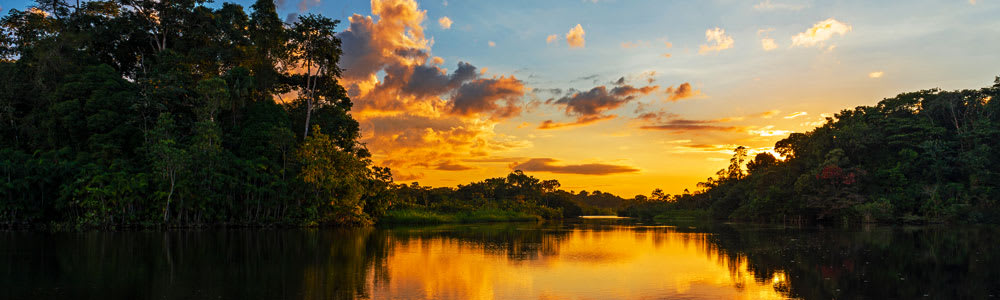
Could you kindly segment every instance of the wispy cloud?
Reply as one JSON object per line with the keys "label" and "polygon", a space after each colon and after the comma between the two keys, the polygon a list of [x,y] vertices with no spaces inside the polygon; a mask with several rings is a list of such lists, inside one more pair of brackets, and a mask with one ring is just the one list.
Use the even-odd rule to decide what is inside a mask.
{"label": "wispy cloud", "polygon": [[550,158],[534,158],[522,163],[511,164],[510,168],[514,170],[520,170],[528,172],[545,172],[567,174],[592,175],[605,175],[637,172],[640,170],[633,167],[621,165],[617,165],[597,163],[558,165],[558,160]]}
{"label": "wispy cloud", "polygon": [[463,171],[468,170],[475,169],[475,167],[465,165],[453,162],[454,161],[446,161],[440,163],[436,165],[435,170],[454,171]]}
{"label": "wispy cloud", "polygon": [[801,111],[799,112],[795,112],[784,117],[784,119],[793,119],[802,116],[808,115],[808,113],[806,112]]}
{"label": "wispy cloud", "polygon": [[624,49],[629,49],[641,47],[646,47],[650,46],[648,41],[639,40],[635,42],[630,41],[622,42],[620,46]]}
{"label": "wispy cloud", "polygon": [[754,9],[760,11],[790,10],[796,11],[805,8],[806,6],[805,4],[782,2],[777,2],[770,0],[765,0],[758,3],[753,6]]}
{"label": "wispy cloud", "polygon": [[575,121],[569,122],[558,122],[551,120],[545,120],[539,125],[538,129],[552,129],[567,128],[587,125],[601,121],[613,119],[617,117],[617,115],[596,115],[594,116],[584,116],[578,117]]}
{"label": "wispy cloud", "polygon": [[641,129],[652,130],[661,130],[676,133],[703,131],[716,131],[735,132],[746,131],[748,127],[742,126],[719,125],[725,121],[721,120],[700,120],[678,119],[672,119],[658,124],[640,126]]}
{"label": "wispy cloud", "polygon": [[768,111],[757,114],[759,117],[767,119],[771,118],[781,112],[779,111],[781,110],[771,110],[769,111]]}
{"label": "wispy cloud", "polygon": [[553,34],[546,36],[546,43],[550,43],[554,42],[558,39],[558,35],[554,34]]}

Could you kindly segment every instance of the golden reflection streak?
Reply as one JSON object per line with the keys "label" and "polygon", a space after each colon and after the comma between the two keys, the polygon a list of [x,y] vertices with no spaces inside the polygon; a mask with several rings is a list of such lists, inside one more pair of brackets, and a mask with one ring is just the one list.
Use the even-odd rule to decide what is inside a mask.
{"label": "golden reflection streak", "polygon": [[482,244],[445,238],[424,238],[397,243],[387,262],[390,281],[380,286],[372,285],[372,298],[403,297],[418,297],[434,299],[583,299],[689,297],[719,299],[785,299],[778,289],[787,279],[781,272],[769,280],[758,282],[748,268],[745,256],[732,261],[708,243],[706,234],[673,232],[660,228],[636,232],[623,229],[605,231],[577,230],[570,233],[567,239],[543,239],[540,248],[549,250],[535,258],[524,260],[497,253],[496,249],[489,249]]}

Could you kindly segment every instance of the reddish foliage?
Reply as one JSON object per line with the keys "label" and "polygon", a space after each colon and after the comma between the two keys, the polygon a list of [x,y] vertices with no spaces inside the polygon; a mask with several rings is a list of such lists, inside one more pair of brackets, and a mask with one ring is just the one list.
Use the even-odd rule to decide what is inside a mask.
{"label": "reddish foliage", "polygon": [[821,170],[821,172],[816,175],[816,179],[821,179],[828,180],[832,182],[837,182],[841,183],[845,185],[851,185],[857,182],[857,174],[854,172],[850,172],[846,171],[838,166],[834,165],[828,165]]}

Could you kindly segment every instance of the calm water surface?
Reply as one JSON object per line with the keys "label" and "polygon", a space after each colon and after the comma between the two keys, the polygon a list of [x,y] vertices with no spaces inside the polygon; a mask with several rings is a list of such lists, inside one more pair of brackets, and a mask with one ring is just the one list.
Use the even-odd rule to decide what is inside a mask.
{"label": "calm water surface", "polygon": [[880,298],[921,299],[991,298],[1000,295],[1000,232],[996,227],[873,227],[847,229],[797,228],[735,224],[644,224],[631,220],[591,219],[563,223],[458,225],[411,228],[282,230],[217,230],[62,233],[0,232],[0,299],[346,299],[357,298],[388,299],[780,299]]}

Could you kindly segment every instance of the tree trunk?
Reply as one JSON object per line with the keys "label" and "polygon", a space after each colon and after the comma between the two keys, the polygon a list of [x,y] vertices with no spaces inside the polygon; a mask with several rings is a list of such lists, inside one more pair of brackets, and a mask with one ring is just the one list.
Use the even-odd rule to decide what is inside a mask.
{"label": "tree trunk", "polygon": [[171,198],[174,190],[175,184],[175,179],[173,175],[171,173],[170,178],[171,182],[167,200],[165,207],[163,219],[163,221],[165,224],[168,220]]}

